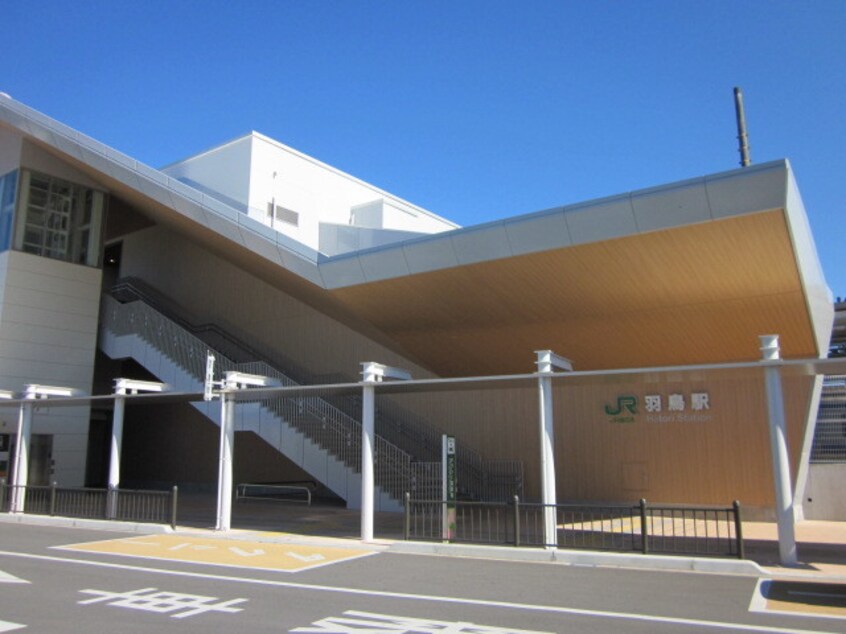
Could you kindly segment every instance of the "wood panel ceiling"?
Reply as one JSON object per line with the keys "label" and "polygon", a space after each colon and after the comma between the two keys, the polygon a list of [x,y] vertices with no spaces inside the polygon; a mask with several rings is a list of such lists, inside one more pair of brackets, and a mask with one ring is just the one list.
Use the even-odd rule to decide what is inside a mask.
{"label": "wood panel ceiling", "polygon": [[780,333],[784,357],[817,355],[809,315],[783,210],[774,210],[678,228],[376,282],[331,291],[343,305],[378,328],[411,357],[442,376],[533,371],[534,350],[550,348],[571,360],[581,370],[758,359],[758,334]]}

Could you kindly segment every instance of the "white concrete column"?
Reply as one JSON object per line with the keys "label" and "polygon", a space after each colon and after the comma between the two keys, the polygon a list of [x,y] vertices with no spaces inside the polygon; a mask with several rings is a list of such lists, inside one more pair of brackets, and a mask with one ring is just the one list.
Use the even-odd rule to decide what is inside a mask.
{"label": "white concrete column", "polygon": [[544,507],[544,542],[547,549],[554,549],[557,545],[557,510],[556,475],[554,449],[554,418],[552,384],[551,375],[555,368],[572,372],[572,366],[569,360],[554,354],[551,350],[536,351],[539,395],[539,425],[541,484],[542,503]]}
{"label": "white concrete column", "polygon": [[110,453],[108,483],[109,493],[107,499],[107,517],[115,518],[117,509],[117,493],[120,483],[120,475],[122,440],[124,421],[126,394],[134,395],[140,392],[167,392],[168,386],[164,383],[123,378],[117,378],[115,382],[115,394]]}
{"label": "white concrete column", "polygon": [[[374,520],[374,490],[375,486],[373,449],[375,433],[375,390],[373,386],[364,384],[363,388],[362,403],[362,442],[361,469],[362,486],[361,491],[361,539],[365,542],[372,541],[374,536],[373,530]],[[372,378],[365,378],[365,382],[376,380]]]}
{"label": "white concrete column", "polygon": [[542,500],[544,507],[544,542],[547,548],[554,548],[553,544],[557,544],[556,513],[556,506],[557,502],[555,465],[554,454],[554,432],[553,403],[551,378],[547,376],[539,376],[538,380],[539,388],[539,405],[540,457]]}
{"label": "white concrete column", "polygon": [[24,513],[26,489],[28,481],[28,459],[31,431],[35,394],[29,391],[25,395],[26,402],[21,403],[19,413],[16,437],[15,456],[12,473],[12,481],[13,485],[10,508],[11,513]]}
{"label": "white concrete column", "polygon": [[119,487],[120,481],[120,467],[123,429],[124,421],[126,388],[119,387],[116,390],[114,405],[112,430],[109,467],[108,486],[111,490]]}
{"label": "white concrete column", "polygon": [[385,379],[409,380],[411,376],[407,371],[373,362],[362,362],[362,407],[361,472],[361,538],[363,542],[373,541],[373,530],[375,487],[374,464],[375,427],[375,384],[381,382]]}
{"label": "white concrete column", "polygon": [[[236,392],[250,388],[271,388],[280,387],[280,380],[269,377],[235,371],[226,371],[220,394],[221,409],[220,417],[219,468],[216,531],[229,531],[231,527],[233,483],[234,441],[235,433],[234,416]],[[210,400],[213,395],[213,388],[216,383],[213,380],[214,357],[210,353],[207,358],[206,375],[206,383],[203,400]]]}
{"label": "white concrete column", "polygon": [[231,529],[233,464],[234,426],[234,402],[229,394],[225,390],[229,388],[228,384],[221,393],[220,398],[221,405],[220,424],[219,469],[216,531],[227,531]]}
{"label": "white concrete column", "polygon": [[[777,517],[780,560],[783,565],[797,565],[798,555],[795,537],[793,500],[786,432],[786,424],[780,368],[774,364],[767,364],[764,369],[771,447],[771,453],[775,494],[775,508]],[[761,343],[762,361],[767,362],[777,362],[780,358],[778,335],[764,335],[759,337]]]}
{"label": "white concrete column", "polygon": [[117,492],[120,482],[120,467],[126,390],[120,386],[116,391],[116,395],[114,403],[108,481],[107,504],[107,517],[111,519],[115,518],[117,514]]}

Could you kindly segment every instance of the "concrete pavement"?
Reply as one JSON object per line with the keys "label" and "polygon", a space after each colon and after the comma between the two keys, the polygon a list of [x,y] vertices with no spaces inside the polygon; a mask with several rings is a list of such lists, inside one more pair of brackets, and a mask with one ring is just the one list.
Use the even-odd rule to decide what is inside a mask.
{"label": "concrete pavement", "polygon": [[[397,514],[377,514],[375,522],[377,539],[368,545],[360,542],[360,517],[358,512],[337,506],[317,505],[309,506],[262,501],[236,503],[233,508],[233,531],[223,535],[212,530],[214,513],[204,496],[186,496],[181,499],[178,534],[253,541],[257,543],[328,544],[397,552],[507,560],[548,562],[567,565],[596,566],[660,570],[683,570],[759,576],[820,578],[846,581],[846,522],[801,521],[796,526],[800,566],[787,568],[778,565],[777,527],[773,522],[743,522],[746,560],[569,550],[450,544],[431,542],[406,542],[402,540],[402,516]],[[0,522],[53,525],[154,534],[172,532],[169,526],[25,515],[0,514]]]}

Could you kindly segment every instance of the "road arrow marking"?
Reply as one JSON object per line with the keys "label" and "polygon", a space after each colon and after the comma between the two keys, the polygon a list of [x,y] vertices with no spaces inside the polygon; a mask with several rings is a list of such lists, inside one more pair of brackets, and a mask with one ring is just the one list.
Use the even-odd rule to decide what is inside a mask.
{"label": "road arrow marking", "polygon": [[261,549],[256,549],[251,552],[242,549],[238,547],[230,547],[229,550],[234,553],[241,556],[246,557],[251,557],[265,554],[265,551]]}
{"label": "road arrow marking", "polygon": [[286,554],[294,558],[304,562],[312,562],[321,561],[325,559],[323,555],[318,553],[311,555],[306,556],[293,552],[287,552]]}
{"label": "road arrow marking", "polygon": [[0,632],[7,632],[15,630],[22,629],[26,627],[26,625],[3,621],[0,621]]}
{"label": "road arrow marking", "polygon": [[[28,581],[24,580],[2,571],[0,571],[0,583],[31,583]],[[6,630],[0,630],[1,632]]]}

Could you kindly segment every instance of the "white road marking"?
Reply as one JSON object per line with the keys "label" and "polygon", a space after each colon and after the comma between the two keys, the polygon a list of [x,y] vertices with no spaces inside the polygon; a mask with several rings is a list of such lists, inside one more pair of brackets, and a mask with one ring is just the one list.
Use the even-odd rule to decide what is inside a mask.
{"label": "white road marking", "polygon": [[261,549],[256,549],[252,551],[247,551],[242,549],[238,547],[230,547],[229,550],[234,553],[241,556],[246,557],[250,557],[257,556],[265,554],[265,551]]}
{"label": "white road marking", "polygon": [[[198,551],[205,550],[212,550],[217,548],[213,546],[200,545],[189,543],[183,543],[170,547],[166,550],[175,551],[187,548]],[[128,542],[135,544],[140,542]],[[158,546],[161,544],[156,544],[154,545]]]}
{"label": "white road marking", "polygon": [[315,622],[310,625],[290,630],[291,633],[308,634],[372,634],[376,632],[388,632],[398,634],[555,634],[551,632],[532,631],[479,625],[468,622],[453,622],[432,620],[355,611],[345,611],[341,617],[328,617]]}
{"label": "white road marking", "polygon": [[79,601],[80,606],[103,602],[107,605],[164,614],[170,614],[171,618],[185,618],[209,612],[234,613],[242,612],[243,608],[231,607],[249,600],[242,598],[214,603],[218,598],[160,591],[156,588],[143,588],[138,590],[122,592],[115,592],[87,589],[80,591],[81,593],[95,595],[95,598]]}
{"label": "white road marking", "polygon": [[5,621],[0,621],[0,632],[8,632],[20,629],[26,628],[28,626],[24,625]]}
{"label": "white road marking", "polygon": [[304,562],[309,562],[320,561],[326,558],[322,554],[318,553],[306,556],[307,555],[301,555],[295,552],[286,552],[287,555]]}
{"label": "white road marking", "polygon": [[0,550],[0,556],[39,560],[148,573],[240,583],[321,592],[453,604],[479,606],[611,619],[661,623],[715,629],[782,634],[837,634],[832,632],[715,621],[622,612],[616,612],[478,599],[371,590],[338,586],[329,586],[244,577],[233,577],[215,574],[153,568],[82,559],[75,559]]}
{"label": "white road marking", "polygon": [[[27,584],[31,582],[21,579],[6,572],[0,571],[0,583],[22,583]],[[0,630],[1,633],[4,630]]]}

